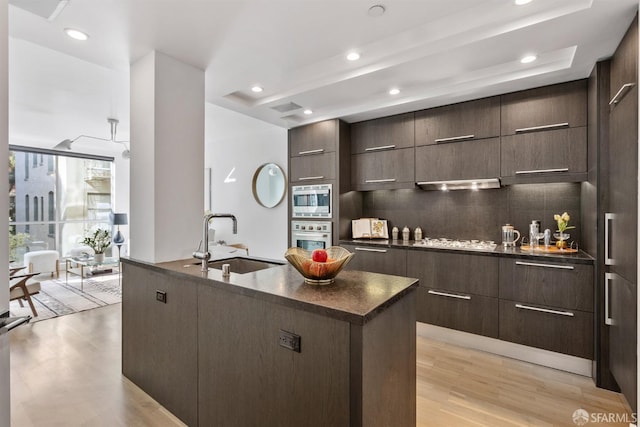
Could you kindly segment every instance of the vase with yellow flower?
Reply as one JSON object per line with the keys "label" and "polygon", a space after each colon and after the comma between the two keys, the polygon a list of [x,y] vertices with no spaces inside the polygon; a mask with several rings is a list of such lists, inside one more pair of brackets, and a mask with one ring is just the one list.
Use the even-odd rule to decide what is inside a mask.
{"label": "vase with yellow flower", "polygon": [[568,213],[564,212],[562,215],[554,214],[554,220],[556,221],[558,229],[557,228],[557,233],[554,233],[554,237],[557,239],[556,243],[556,247],[564,250],[567,246],[566,240],[568,240],[570,236],[568,233],[565,233],[565,230],[576,228],[573,226],[569,226],[570,217]]}

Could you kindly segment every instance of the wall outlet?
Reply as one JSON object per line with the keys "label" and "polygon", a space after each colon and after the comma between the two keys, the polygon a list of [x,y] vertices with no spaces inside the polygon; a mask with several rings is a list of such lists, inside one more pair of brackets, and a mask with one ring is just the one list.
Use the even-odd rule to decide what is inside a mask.
{"label": "wall outlet", "polygon": [[282,330],[280,330],[279,339],[279,345],[286,348],[299,353],[301,352],[301,338],[300,336],[290,332]]}
{"label": "wall outlet", "polygon": [[167,300],[167,297],[166,292],[158,290],[156,290],[156,300],[158,301],[166,304]]}

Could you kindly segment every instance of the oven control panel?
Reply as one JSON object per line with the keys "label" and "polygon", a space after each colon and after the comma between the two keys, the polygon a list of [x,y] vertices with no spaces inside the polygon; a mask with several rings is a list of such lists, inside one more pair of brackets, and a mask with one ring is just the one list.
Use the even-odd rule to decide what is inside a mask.
{"label": "oven control panel", "polygon": [[303,232],[307,231],[314,232],[332,232],[332,221],[319,221],[315,222],[301,221],[291,221],[292,231],[297,232]]}

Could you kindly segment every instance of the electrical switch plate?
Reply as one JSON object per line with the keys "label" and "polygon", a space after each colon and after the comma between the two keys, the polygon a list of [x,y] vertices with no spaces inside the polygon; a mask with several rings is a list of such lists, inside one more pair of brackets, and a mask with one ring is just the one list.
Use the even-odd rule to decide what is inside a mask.
{"label": "electrical switch plate", "polygon": [[167,297],[166,292],[158,290],[156,290],[156,300],[158,301],[166,304],[167,300]]}
{"label": "electrical switch plate", "polygon": [[300,336],[290,332],[282,330],[280,330],[279,341],[279,345],[283,347],[299,353],[301,352],[301,338]]}

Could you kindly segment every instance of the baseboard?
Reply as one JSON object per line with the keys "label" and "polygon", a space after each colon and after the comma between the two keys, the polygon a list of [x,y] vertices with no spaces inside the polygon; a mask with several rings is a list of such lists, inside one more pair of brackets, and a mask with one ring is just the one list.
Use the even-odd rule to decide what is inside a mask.
{"label": "baseboard", "polygon": [[592,364],[591,360],[513,343],[483,336],[417,322],[417,335],[423,337],[463,347],[474,349],[536,364],[592,378]]}

